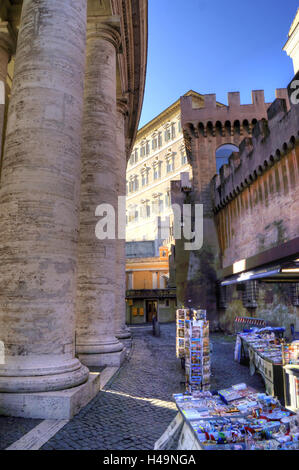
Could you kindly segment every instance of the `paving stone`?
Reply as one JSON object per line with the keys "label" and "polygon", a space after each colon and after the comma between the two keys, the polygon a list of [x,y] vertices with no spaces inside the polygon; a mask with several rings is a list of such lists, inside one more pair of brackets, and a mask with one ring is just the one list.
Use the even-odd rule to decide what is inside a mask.
{"label": "paving stone", "polygon": [[[161,337],[152,337],[151,330],[137,327],[132,328],[133,336],[133,347],[128,359],[106,386],[87,406],[41,448],[45,450],[72,449],[122,450],[153,449],[155,441],[161,436],[177,413],[172,397],[173,393],[179,393],[185,388],[179,383],[185,379],[180,361],[175,357],[175,324],[160,325]],[[234,342],[235,338],[218,334],[212,334],[213,352],[211,358],[212,366],[211,389],[218,389],[238,383],[245,382],[260,391],[264,391],[264,385],[259,375],[250,376],[248,368],[233,361]],[[18,439],[41,421],[0,417],[0,448],[4,448]],[[176,441],[172,447],[175,449]]]}

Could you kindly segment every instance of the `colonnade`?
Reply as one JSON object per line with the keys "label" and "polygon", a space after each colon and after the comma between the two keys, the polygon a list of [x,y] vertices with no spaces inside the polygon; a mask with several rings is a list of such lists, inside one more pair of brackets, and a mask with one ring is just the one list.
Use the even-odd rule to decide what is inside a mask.
{"label": "colonnade", "polygon": [[[125,96],[119,96],[117,84],[117,59],[122,41],[119,18],[87,15],[87,0],[24,0],[17,41],[13,81],[9,105],[2,162],[0,193],[0,340],[4,343],[5,361],[0,366],[0,392],[43,392],[67,389],[87,382],[90,365],[119,365],[124,358],[124,346],[118,339],[131,336],[125,324],[125,241],[116,239],[99,240],[95,234],[97,205],[105,203],[117,209],[118,196],[125,195],[125,172],[126,168],[125,125],[128,113]],[[6,82],[7,66],[13,52],[13,41],[8,30],[3,34],[0,27],[0,84]],[[4,127],[0,117],[0,139]]]}

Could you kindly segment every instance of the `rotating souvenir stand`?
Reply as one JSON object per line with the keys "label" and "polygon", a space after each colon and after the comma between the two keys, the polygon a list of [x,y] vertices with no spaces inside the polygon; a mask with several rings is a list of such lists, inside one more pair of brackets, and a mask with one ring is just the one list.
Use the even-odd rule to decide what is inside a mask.
{"label": "rotating souvenir stand", "polygon": [[182,359],[186,358],[185,357],[185,320],[186,310],[184,309],[178,309],[176,312],[176,357]]}
{"label": "rotating souvenir stand", "polygon": [[197,390],[208,390],[210,385],[210,370],[209,347],[209,322],[204,320],[193,320],[189,319],[187,324],[185,324],[185,368],[186,390],[191,393]]}
{"label": "rotating souvenir stand", "polygon": [[191,308],[187,309],[181,308],[183,309],[177,309],[176,314],[176,357],[181,359],[184,363],[185,359],[185,328],[189,328],[189,324],[191,319],[200,320],[206,320],[206,310],[199,309],[197,310]]}

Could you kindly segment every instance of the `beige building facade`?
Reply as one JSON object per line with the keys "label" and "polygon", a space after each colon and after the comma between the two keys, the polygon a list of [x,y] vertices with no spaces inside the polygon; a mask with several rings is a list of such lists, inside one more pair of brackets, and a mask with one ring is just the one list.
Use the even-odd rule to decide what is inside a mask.
{"label": "beige building facade", "polygon": [[100,388],[100,374],[90,374],[88,366],[119,365],[125,356],[124,347],[119,338],[127,337],[129,333],[125,325],[125,242],[114,239],[98,239],[95,229],[99,220],[98,206],[109,203],[117,212],[118,197],[125,195],[125,168],[137,130],[143,99],[147,53],[147,0],[141,0],[22,0],[5,0],[0,6],[0,137],[2,144],[0,194],[0,344],[4,352],[0,361],[0,414],[38,418],[68,419],[91,399]]}
{"label": "beige building facade", "polygon": [[[180,178],[180,173],[187,172],[192,179],[191,166],[188,161],[181,125],[181,113],[180,100],[177,101],[144,126],[138,132],[128,164],[126,176],[127,212],[126,237],[127,242],[150,240],[158,240],[158,245],[171,236],[171,228],[172,214],[170,198],[170,181]],[[203,106],[203,99],[201,95],[193,91],[188,91],[185,96],[191,96],[198,107]]]}

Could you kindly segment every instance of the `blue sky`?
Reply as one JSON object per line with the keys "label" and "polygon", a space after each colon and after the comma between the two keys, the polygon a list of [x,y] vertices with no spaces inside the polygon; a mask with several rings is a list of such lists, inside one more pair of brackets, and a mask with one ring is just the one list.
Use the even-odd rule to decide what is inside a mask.
{"label": "blue sky", "polygon": [[190,89],[203,93],[216,93],[217,100],[227,104],[227,91],[240,91],[242,104],[251,103],[251,90],[264,88],[266,100],[272,102],[275,98],[275,89],[287,86],[294,74],[291,60],[282,49],[287,40],[288,32],[299,5],[298,0],[149,0],[149,27],[147,76],[143,108],[139,128],[144,125]]}

